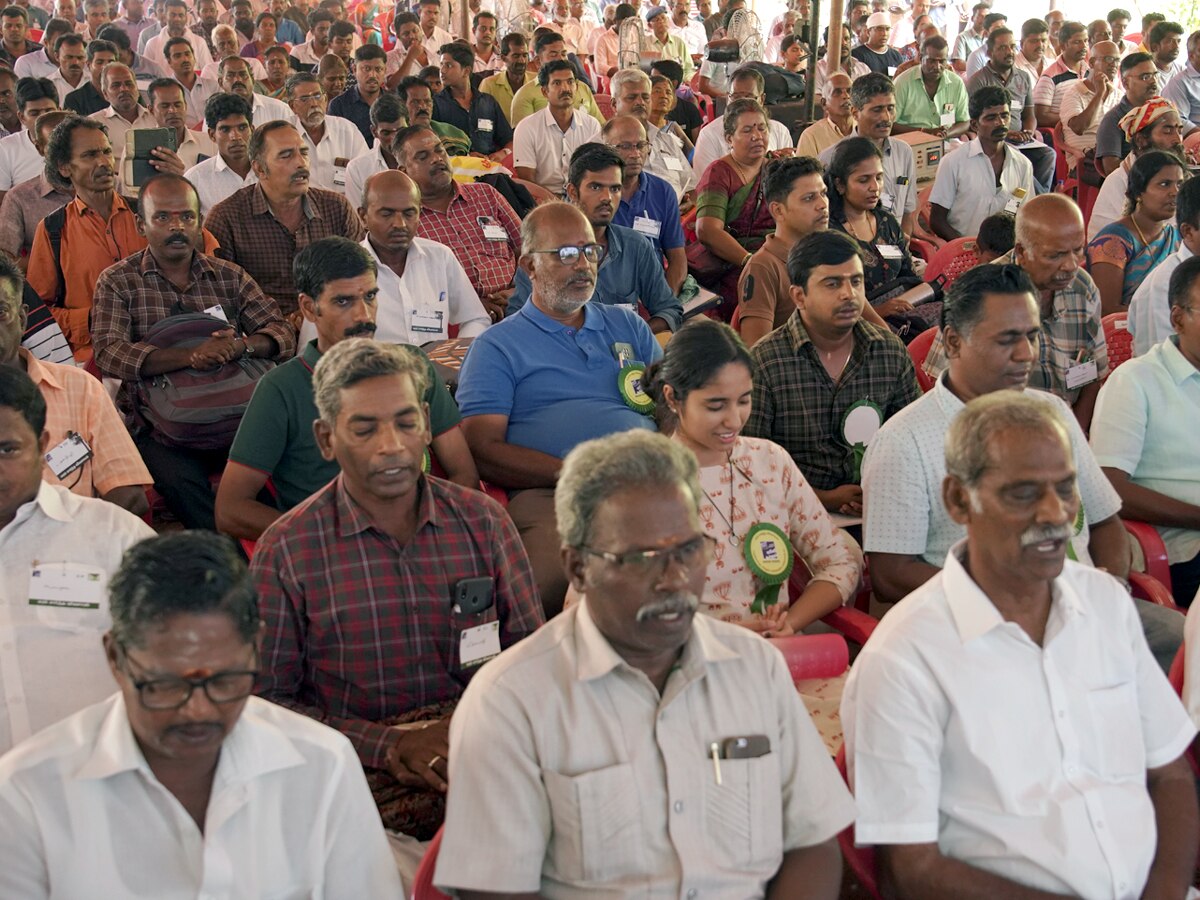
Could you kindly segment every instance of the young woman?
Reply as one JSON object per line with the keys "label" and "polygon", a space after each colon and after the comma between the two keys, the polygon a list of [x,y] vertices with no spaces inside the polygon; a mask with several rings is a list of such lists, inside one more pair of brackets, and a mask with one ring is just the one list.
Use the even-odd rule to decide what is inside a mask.
{"label": "young woman", "polygon": [[[701,317],[681,329],[666,346],[663,359],[649,369],[648,389],[655,398],[663,431],[693,451],[699,460],[702,495],[699,501],[702,528],[717,541],[699,609],[716,618],[740,624],[771,637],[795,634],[843,604],[857,587],[862,569],[862,554],[855,543],[833,525],[824,508],[787,452],[770,441],[740,436],[751,410],[751,363],[748,351],[731,327]],[[807,567],[812,577],[802,594],[789,606],[786,580],[775,591],[754,572],[745,552],[755,535],[765,533],[764,526],[772,526],[782,532],[794,565]],[[762,612],[755,611],[756,599],[765,605]]]}
{"label": "young woman", "polygon": [[1174,220],[1179,189],[1187,174],[1179,157],[1166,151],[1155,150],[1140,155],[1130,169],[1126,198],[1126,214],[1115,222],[1104,227],[1089,244],[1087,250],[1088,270],[1100,291],[1104,315],[1127,308],[1136,289],[1155,267],[1178,249],[1180,238]]}

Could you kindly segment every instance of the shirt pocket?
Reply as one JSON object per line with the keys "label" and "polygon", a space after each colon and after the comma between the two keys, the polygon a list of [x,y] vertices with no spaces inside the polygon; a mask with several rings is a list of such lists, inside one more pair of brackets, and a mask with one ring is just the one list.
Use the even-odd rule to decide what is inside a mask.
{"label": "shirt pocket", "polygon": [[544,776],[551,813],[554,838],[550,850],[551,865],[564,879],[579,882],[601,882],[645,872],[644,845],[640,802],[631,763],[623,763],[571,776],[549,771]]}
{"label": "shirt pocket", "polygon": [[1089,690],[1086,694],[1086,710],[1091,721],[1088,732],[1080,735],[1081,759],[1085,768],[1102,778],[1124,780],[1145,778],[1145,759],[1141,720],[1138,708],[1135,682],[1128,682]]}
{"label": "shirt pocket", "polygon": [[760,757],[748,759],[724,759],[720,761],[721,783],[712,778],[704,779],[704,824],[714,861],[725,869],[741,869],[769,864],[777,864],[782,855],[782,800],[777,758],[772,752]]}
{"label": "shirt pocket", "polygon": [[81,634],[102,634],[110,627],[111,622],[107,609],[80,607],[52,606],[38,604],[34,606],[38,622],[44,627],[59,631]]}

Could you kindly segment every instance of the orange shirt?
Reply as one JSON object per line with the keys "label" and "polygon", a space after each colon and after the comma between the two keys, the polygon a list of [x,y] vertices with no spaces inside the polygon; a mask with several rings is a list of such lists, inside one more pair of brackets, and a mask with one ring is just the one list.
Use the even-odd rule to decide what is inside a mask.
{"label": "orange shirt", "polygon": [[54,303],[60,287],[49,239],[43,222],[38,224],[30,254],[26,277],[29,284],[47,304],[61,328],[77,359],[84,360],[91,358],[91,340],[88,323],[94,288],[101,272],[127,256],[146,247],[147,241],[137,230],[134,212],[121,196],[114,194],[112,214],[107,222],[77,197],[66,205],[66,220],[63,228],[60,257],[65,285],[64,303],[60,306]]}

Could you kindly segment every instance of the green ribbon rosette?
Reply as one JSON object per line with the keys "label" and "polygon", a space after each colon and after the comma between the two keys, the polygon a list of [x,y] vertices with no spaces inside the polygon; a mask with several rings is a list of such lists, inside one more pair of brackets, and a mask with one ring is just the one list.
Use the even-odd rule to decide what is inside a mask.
{"label": "green ribbon rosette", "polygon": [[761,585],[750,608],[752,613],[763,614],[767,607],[778,602],[779,589],[789,578],[794,566],[794,551],[786,534],[777,526],[767,523],[755,523],[749,530],[743,542],[743,555],[749,569]]}
{"label": "green ribbon rosette", "polygon": [[856,401],[847,409],[842,422],[842,433],[853,454],[853,470],[851,482],[856,484],[860,482],[862,463],[867,447],[883,424],[883,413],[879,406],[867,399]]}
{"label": "green ribbon rosette", "polygon": [[1081,498],[1073,526],[1073,533],[1072,538],[1068,539],[1066,547],[1066,554],[1067,558],[1073,561],[1079,561],[1072,542],[1074,538],[1080,535],[1086,520],[1084,506]]}
{"label": "green ribbon rosette", "polygon": [[653,414],[655,406],[654,400],[645,389],[645,376],[646,368],[642,363],[632,362],[622,366],[618,373],[617,380],[618,390],[625,404],[638,413],[649,416]]}
{"label": "green ribbon rosette", "polygon": [[432,461],[429,448],[427,446],[423,453],[420,468],[420,472],[428,474],[431,470]]}

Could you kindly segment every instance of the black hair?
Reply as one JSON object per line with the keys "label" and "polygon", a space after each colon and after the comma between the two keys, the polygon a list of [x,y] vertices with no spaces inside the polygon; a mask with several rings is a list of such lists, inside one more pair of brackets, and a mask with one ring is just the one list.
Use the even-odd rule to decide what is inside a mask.
{"label": "black hair", "polygon": [[1182,159],[1174,153],[1161,150],[1149,150],[1138,155],[1129,171],[1125,197],[1127,213],[1135,207],[1137,201],[1148,188],[1152,180],[1164,169],[1172,166],[1181,168],[1186,175],[1188,170]]}
{"label": "black hair", "polygon": [[386,61],[387,55],[382,47],[372,44],[365,44],[354,52],[353,57],[356,62],[360,62],[373,60],[380,61]]}
{"label": "black hair", "polygon": [[949,50],[949,44],[945,37],[940,34],[935,34],[925,39],[921,45],[922,54],[926,49],[943,50]]}
{"label": "black hair", "polygon": [[552,75],[561,71],[569,71],[574,78],[575,70],[571,63],[566,60],[554,60],[539,67],[537,75],[537,80],[540,87],[544,88],[548,87]]}
{"label": "black hair", "polygon": [[26,106],[31,102],[43,99],[52,99],[58,106],[59,100],[56,88],[49,78],[22,77],[16,82],[15,95],[19,112],[24,112]]}
{"label": "black hair", "polygon": [[616,8],[614,16],[614,25],[623,21],[623,20],[637,15],[637,8],[631,4],[625,3],[620,3]]}
{"label": "black hair", "polygon": [[680,84],[683,79],[683,70],[681,65],[678,61],[663,59],[653,60],[651,68],[671,80],[674,85]]}
{"label": "black hair", "polygon": [[180,83],[175,78],[160,77],[152,80],[146,90],[151,106],[157,101],[155,95],[157,91],[177,89],[186,102],[187,93]]}
{"label": "black hair", "polygon": [[[874,158],[882,161],[883,157],[878,147],[868,138],[853,136],[840,141],[836,146],[825,176],[829,199],[829,213],[831,221],[842,219],[844,206],[844,186],[849,180],[852,171],[864,161]],[[838,182],[842,183],[843,187],[839,188]]]}
{"label": "black hair", "polygon": [[999,12],[994,12],[986,15],[984,19],[984,26],[985,30],[989,29],[997,22],[1003,21],[1007,23],[1007,15]]}
{"label": "black hair", "polygon": [[861,76],[854,80],[851,87],[851,100],[854,107],[858,109],[864,109],[874,97],[882,95],[894,95],[895,91],[894,84],[888,76],[881,73],[872,72]]}
{"label": "black hair", "polygon": [[1188,178],[1181,187],[1177,199],[1177,208],[1176,221],[1179,228],[1185,223],[1200,231],[1200,178]]}
{"label": "black hair", "polygon": [[229,537],[202,530],[192,530],[165,534],[146,539],[127,550],[109,586],[109,603],[112,620],[111,637],[122,648],[141,647],[147,627],[160,626],[175,615],[225,614],[230,617],[240,638],[247,643],[255,643],[261,623],[256,592],[246,564]]}
{"label": "black hair", "polygon": [[284,55],[285,59],[289,59],[290,55],[286,47],[280,44],[275,44],[263,51],[262,56],[264,60],[269,56],[273,54],[278,55]]}
{"label": "black hair", "polygon": [[390,92],[383,92],[372,104],[369,111],[369,119],[372,127],[376,127],[382,122],[393,122],[403,118],[406,110],[397,94]]}
{"label": "black hair", "polygon": [[335,20],[332,25],[330,31],[330,40],[337,38],[351,37],[357,34],[355,27],[352,22]]}
{"label": "black hair", "polygon": [[674,429],[675,417],[670,411],[666,402],[664,388],[670,385],[676,405],[682,405],[690,393],[710,383],[724,366],[731,364],[743,364],[750,374],[754,370],[750,354],[740,337],[730,326],[699,315],[685,324],[673,335],[660,360],[650,365],[646,371],[645,387],[656,403],[656,415],[661,431],[668,433]]}
{"label": "black hair", "polygon": [[503,36],[500,42],[500,52],[503,57],[510,54],[515,46],[523,46],[528,48],[528,39],[522,32],[511,32]]}
{"label": "black hair", "polygon": [[1148,35],[1154,24],[1160,22],[1165,21],[1165,15],[1158,12],[1151,12],[1143,15],[1141,22],[1143,36]]}
{"label": "black hair", "polygon": [[97,53],[106,52],[110,52],[114,54],[114,58],[119,56],[118,48],[111,41],[99,39],[96,39],[89,42],[86,49],[87,58],[89,63],[93,61]]}
{"label": "black hair", "polygon": [[1168,303],[1170,308],[1187,306],[1190,302],[1193,285],[1200,279],[1200,257],[1193,256],[1184,261],[1173,271],[1169,281],[1168,292]]}
{"label": "black hair", "polygon": [[1086,33],[1086,27],[1082,22],[1074,21],[1067,21],[1060,27],[1058,35],[1060,46],[1064,46],[1072,37],[1079,33]]}
{"label": "black hair", "polygon": [[1129,11],[1121,8],[1114,8],[1107,13],[1106,20],[1111,24],[1114,20],[1119,19],[1131,20],[1132,17]]}
{"label": "black hair", "polygon": [[194,185],[182,175],[169,172],[160,172],[147,179],[138,191],[136,208],[138,216],[144,221],[146,217],[145,208],[145,198],[149,189],[153,186],[160,183],[180,184],[185,186],[191,191],[197,213],[199,212],[200,206],[199,196]]}
{"label": "black hair", "polygon": [[993,294],[1026,294],[1036,298],[1040,295],[1029,275],[1018,264],[993,264],[974,266],[966,271],[950,285],[945,295],[941,315],[941,328],[952,328],[960,335],[967,337],[982,318],[986,296]]}
{"label": "black hair", "polygon": [[190,40],[185,37],[181,36],[170,38],[163,44],[163,55],[165,60],[169,61],[170,55],[172,48],[181,44],[193,50],[194,57],[194,49]]}
{"label": "black hair", "polygon": [[334,236],[317,240],[302,248],[293,259],[292,272],[297,291],[317,300],[331,281],[358,277],[368,272],[375,274],[378,268],[369,252],[360,244],[347,238]]}
{"label": "black hair", "polygon": [[1151,47],[1159,43],[1169,34],[1180,36],[1184,35],[1184,30],[1180,24],[1168,21],[1160,21],[1152,28],[1146,41],[1146,46]]}
{"label": "black hair", "polygon": [[273,12],[267,11],[262,11],[255,19],[255,23],[256,27],[261,24],[264,20],[269,19],[278,27],[279,21],[277,16]]}
{"label": "black hair", "polygon": [[1120,61],[1120,72],[1123,78],[1130,71],[1137,66],[1147,62],[1154,62],[1154,58],[1150,53],[1142,51],[1136,51],[1128,54]]}
{"label": "black hair", "polygon": [[295,125],[290,121],[277,119],[269,121],[254,128],[248,144],[248,157],[253,162],[266,163],[262,158],[265,148],[265,141],[267,136],[274,131],[286,128],[297,130]]}
{"label": "black hair", "polygon": [[976,241],[978,247],[982,250],[999,255],[1005,254],[1012,250],[1015,244],[1015,215],[1002,211],[986,217],[980,224]]}
{"label": "black hair", "polygon": [[110,42],[114,45],[118,52],[123,51],[132,52],[132,46],[128,34],[116,24],[109,23],[99,29],[95,36],[98,39]]}
{"label": "black hair", "polygon": [[857,241],[838,231],[826,230],[807,235],[796,243],[788,254],[787,269],[790,282],[794,286],[805,288],[812,272],[817,266],[839,265],[857,257],[860,261],[865,258]]}
{"label": "black hair", "polygon": [[417,76],[405,76],[397,85],[395,94],[403,104],[407,99],[409,90],[414,87],[420,87],[427,90],[431,90],[426,81]]}
{"label": "black hair", "polygon": [[74,189],[69,181],[59,174],[59,167],[68,165],[72,157],[73,133],[81,128],[99,131],[107,135],[107,130],[100,121],[84,117],[73,115],[62,122],[53,130],[47,143],[44,155],[44,174],[50,183],[61,190],[69,192]]}
{"label": "black hair", "polygon": [[0,253],[0,284],[6,284],[18,301],[24,303],[21,299],[25,285],[24,276],[13,257],[6,253]]}
{"label": "black hair", "polygon": [[[310,31],[314,29],[316,25],[322,22],[327,22],[332,23],[336,20],[333,14],[328,10],[319,8],[311,11],[307,17],[307,21]],[[399,14],[396,19],[399,20],[401,16]]]}
{"label": "black hair", "polygon": [[5,7],[0,12],[0,17],[15,17],[19,16],[25,20],[27,25],[29,21],[29,16],[26,9],[16,4],[12,4]]}
{"label": "black hair", "polygon": [[238,95],[226,92],[221,92],[211,95],[205,104],[204,115],[206,127],[215,130],[219,121],[232,116],[241,115],[245,117],[248,123],[253,127],[253,111],[250,103]]}
{"label": "black hair", "polygon": [[493,13],[486,10],[481,10],[472,17],[471,26],[472,30],[478,27],[479,21],[484,18],[488,18],[491,19],[498,24],[497,16]]}
{"label": "black hair", "polygon": [[969,115],[972,120],[978,120],[987,109],[1003,105],[1007,107],[1011,107],[1011,97],[1005,88],[995,85],[990,85],[977,89],[969,98]]}
{"label": "black hair", "polygon": [[563,42],[564,38],[562,34],[557,32],[550,31],[536,37],[535,42],[535,53],[539,54],[547,47],[556,43]]}
{"label": "black hair", "polygon": [[784,158],[773,162],[768,166],[764,179],[764,199],[768,204],[773,202],[784,203],[791,192],[796,180],[801,177],[815,174],[823,177],[824,167],[820,161],[812,157],[799,156]]}
{"label": "black hair", "polygon": [[470,46],[462,43],[452,42],[439,47],[439,54],[448,56],[460,66],[470,71],[473,67],[475,58],[474,53]]}
{"label": "black hair", "polygon": [[46,402],[39,388],[23,370],[14,366],[0,366],[0,407],[6,407],[19,413],[33,431],[35,438],[39,440],[45,428],[46,414]]}
{"label": "black hair", "polygon": [[624,176],[625,161],[616,151],[604,144],[589,142],[579,146],[571,155],[568,172],[568,183],[578,189],[587,173],[603,171],[614,167],[618,168],[621,178]]}
{"label": "black hair", "polygon": [[440,81],[441,79],[440,68],[436,65],[430,65],[422,68],[420,70],[417,77],[424,81],[435,78]]}
{"label": "black hair", "polygon": [[1007,28],[994,29],[989,33],[986,42],[987,52],[990,54],[994,49],[996,40],[1000,37],[1006,35],[1013,36],[1012,30]]}
{"label": "black hair", "polygon": [[1050,31],[1047,24],[1043,19],[1037,18],[1027,19],[1022,25],[1021,30],[1021,39],[1023,40],[1031,36],[1042,34],[1046,34]]}
{"label": "black hair", "polygon": [[85,41],[79,34],[71,32],[72,33],[63,33],[56,36],[54,40],[52,48],[57,55],[59,53],[63,45],[78,46],[85,46]]}
{"label": "black hair", "polygon": [[728,83],[731,87],[737,81],[745,79],[751,79],[755,81],[756,87],[756,93],[762,96],[765,91],[765,79],[763,74],[758,70],[748,65],[743,65],[736,68],[729,76]]}

